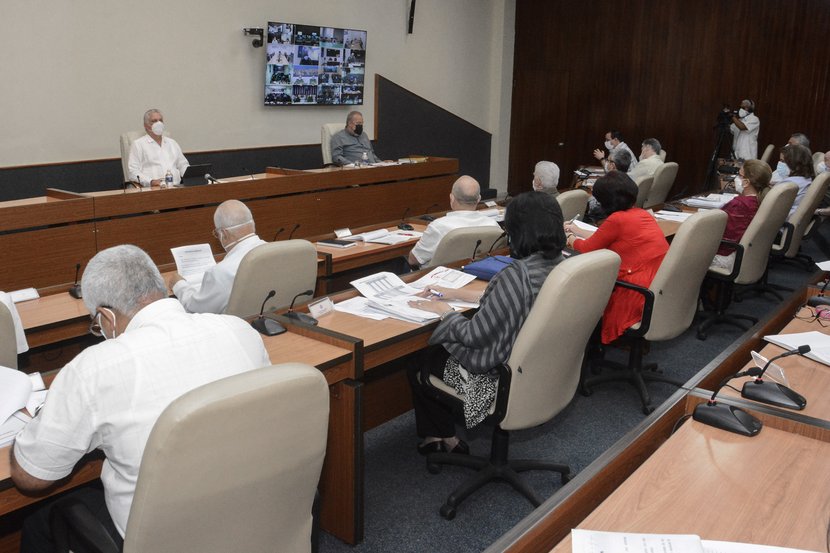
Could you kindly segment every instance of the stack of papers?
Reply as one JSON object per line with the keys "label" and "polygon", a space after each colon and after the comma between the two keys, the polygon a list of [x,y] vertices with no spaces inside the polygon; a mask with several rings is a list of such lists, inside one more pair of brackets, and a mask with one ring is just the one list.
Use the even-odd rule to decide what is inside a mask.
{"label": "stack of papers", "polygon": [[654,214],[656,218],[660,220],[664,220],[683,223],[688,217],[690,217],[693,213],[685,212],[674,212],[666,210],[659,210]]}
{"label": "stack of papers", "polygon": [[714,209],[721,208],[738,195],[725,193],[723,194],[710,194],[706,196],[697,196],[684,199],[681,202],[688,206],[695,207],[702,209]]}
{"label": "stack of papers", "polygon": [[583,231],[594,233],[598,230],[598,227],[588,223],[575,219],[570,222],[573,226]]}
{"label": "stack of papers", "polygon": [[770,335],[763,337],[766,341],[783,348],[789,350],[795,349],[803,345],[809,345],[811,350],[803,356],[830,366],[830,336],[817,331],[811,331],[800,333]]}
{"label": "stack of papers", "polygon": [[369,243],[378,243],[382,244],[393,245],[409,241],[421,237],[423,233],[416,231],[406,231],[398,230],[390,231],[386,229],[378,229],[373,231],[341,237],[342,240],[351,241],[361,241]]}
{"label": "stack of papers", "polygon": [[0,366],[0,424],[0,447],[8,445],[31,418],[31,417],[21,411],[25,407],[31,413],[35,413],[45,399],[46,391],[40,373],[35,373],[28,375],[17,370]]}
{"label": "stack of papers", "polygon": [[626,532],[608,532],[574,529],[571,532],[573,553],[646,553],[661,552],[684,553],[813,553],[805,550],[782,547],[720,541],[702,540],[698,535],[664,534],[649,534]]}
{"label": "stack of papers", "polygon": [[189,284],[201,284],[205,272],[217,264],[208,243],[194,245],[171,248],[171,252],[176,264],[177,271]]}
{"label": "stack of papers", "polygon": [[438,314],[413,308],[408,305],[409,301],[423,300],[418,294],[422,291],[407,285],[395,274],[388,272],[382,272],[350,282],[368,301],[366,306],[394,318],[410,322],[423,323],[440,318]]}

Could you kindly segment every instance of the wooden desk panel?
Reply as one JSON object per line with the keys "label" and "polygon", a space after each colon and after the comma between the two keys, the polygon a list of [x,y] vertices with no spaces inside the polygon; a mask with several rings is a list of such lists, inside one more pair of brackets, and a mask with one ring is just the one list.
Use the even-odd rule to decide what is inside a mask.
{"label": "wooden desk panel", "polygon": [[90,220],[93,218],[93,201],[73,193],[68,193],[52,189],[47,189],[47,196],[18,200],[0,202],[0,231],[16,230]]}
{"label": "wooden desk panel", "polygon": [[[744,542],[798,548],[818,551],[826,548],[827,510],[830,498],[826,467],[830,452],[830,443],[767,426],[755,438],[748,438],[688,421],[598,508],[577,527],[587,529],[655,533],[693,533],[705,539]],[[571,544],[569,536],[551,551],[559,553],[571,552]]]}

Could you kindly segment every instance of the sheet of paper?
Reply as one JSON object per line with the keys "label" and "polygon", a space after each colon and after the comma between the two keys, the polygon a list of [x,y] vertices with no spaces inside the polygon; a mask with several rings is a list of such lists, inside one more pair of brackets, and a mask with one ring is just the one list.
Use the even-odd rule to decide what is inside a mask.
{"label": "sheet of paper", "polygon": [[411,287],[423,290],[428,287],[435,286],[440,286],[453,289],[458,289],[475,280],[475,276],[455,269],[439,266],[417,280],[410,283]]}
{"label": "sheet of paper", "polygon": [[10,368],[0,366],[0,422],[5,421],[14,413],[25,407],[32,389],[32,382],[26,373]]}
{"label": "sheet of paper", "polygon": [[390,317],[386,314],[378,311],[369,307],[369,299],[362,297],[355,297],[340,302],[334,305],[334,310],[375,320],[383,320]]}
{"label": "sheet of paper", "polygon": [[817,331],[811,331],[800,333],[770,335],[763,337],[766,341],[779,346],[788,350],[795,349],[803,345],[810,345],[811,351],[804,356],[829,366],[830,364],[830,336]]}
{"label": "sheet of paper", "polygon": [[31,418],[23,412],[17,412],[4,422],[0,427],[0,447],[10,445],[19,432],[22,430]]}
{"label": "sheet of paper", "polygon": [[590,232],[592,233],[597,231],[598,227],[582,221],[577,220],[573,220],[572,225],[581,230]]}
{"label": "sheet of paper", "polygon": [[13,291],[8,293],[14,303],[19,303],[23,301],[26,301],[39,298],[40,296],[35,288],[27,288],[19,290]]}
{"label": "sheet of paper", "polygon": [[420,290],[407,285],[396,275],[390,272],[381,272],[350,282],[364,297],[371,299],[380,299],[407,298],[414,296],[420,292]]}
{"label": "sheet of paper", "polygon": [[693,214],[688,212],[674,212],[663,210],[659,210],[654,214],[657,219],[659,219],[671,221],[682,222],[689,218]]}
{"label": "sheet of paper", "polygon": [[708,540],[701,540],[704,553],[817,553],[811,551],[784,547],[731,542]]}
{"label": "sheet of paper", "polygon": [[701,539],[696,535],[644,534],[625,532],[605,532],[588,530],[572,529],[572,553],[702,553]]}
{"label": "sheet of paper", "polygon": [[192,284],[200,284],[205,272],[216,264],[209,244],[205,243],[171,248],[171,252],[175,260],[177,271],[186,281]]}
{"label": "sheet of paper", "polygon": [[830,271],[830,260],[827,261],[817,262],[816,263],[816,264],[819,269],[823,271]]}

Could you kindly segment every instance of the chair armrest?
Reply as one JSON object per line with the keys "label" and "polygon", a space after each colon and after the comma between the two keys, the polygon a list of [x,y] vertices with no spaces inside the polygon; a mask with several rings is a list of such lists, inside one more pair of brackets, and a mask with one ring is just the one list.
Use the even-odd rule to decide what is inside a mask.
{"label": "chair armrest", "polygon": [[50,527],[56,547],[56,551],[62,553],[69,553],[73,543],[80,543],[84,545],[86,550],[98,553],[120,553],[121,550],[100,521],[96,518],[85,504],[76,498],[69,496],[55,502],[50,511]]}
{"label": "chair armrest", "polygon": [[783,255],[788,251],[793,239],[794,229],[794,225],[789,222],[785,222],[781,228],[781,234],[784,240],[782,244],[773,244],[772,252],[777,255]]}
{"label": "chair armrest", "polygon": [[734,281],[740,272],[744,251],[744,247],[739,243],[733,241],[722,239],[720,242],[722,246],[728,246],[735,250],[735,258],[731,272],[727,275],[720,274],[715,272],[708,272],[707,276],[718,279],[728,281]]}
{"label": "chair armrest", "polygon": [[643,336],[649,331],[650,324],[654,303],[654,294],[651,290],[625,281],[617,280],[614,285],[631,290],[643,295],[644,299],[643,316],[642,316],[639,329],[633,330],[630,328],[625,332],[629,336],[636,337]]}

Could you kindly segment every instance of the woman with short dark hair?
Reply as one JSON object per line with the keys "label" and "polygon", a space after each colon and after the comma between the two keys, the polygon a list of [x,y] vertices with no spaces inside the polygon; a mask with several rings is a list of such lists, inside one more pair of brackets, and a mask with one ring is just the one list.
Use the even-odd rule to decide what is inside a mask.
{"label": "woman with short dark hair", "polygon": [[[649,287],[668,249],[668,244],[654,217],[649,213],[635,206],[638,190],[636,185],[627,174],[617,171],[612,171],[597,180],[593,188],[593,195],[601,205],[606,218],[595,233],[586,239],[581,236],[585,233],[572,225],[565,226],[568,246],[579,252],[586,252],[602,249],[612,250],[622,258],[617,279],[640,286]],[[616,286],[603,315],[602,324],[602,342],[607,344],[618,338],[628,328],[641,320],[644,298],[638,292]]]}
{"label": "woman with short dark hair", "polygon": [[482,295],[471,291],[433,287],[430,293],[439,294],[445,299],[478,302],[480,307],[470,320],[456,312],[444,301],[426,300],[411,302],[411,306],[441,315],[441,322],[430,339],[431,349],[409,368],[418,435],[423,439],[417,450],[423,454],[447,451],[466,454],[470,449],[456,435],[452,412],[447,407],[423,393],[416,377],[423,365],[465,396],[464,414],[467,428],[473,427],[484,419],[495,397],[498,378],[494,368],[507,361],[516,337],[549,273],[563,258],[561,253],[565,243],[562,212],[558,202],[545,193],[534,191],[520,194],[508,205],[505,216],[505,225],[511,256],[515,259],[493,278]]}

